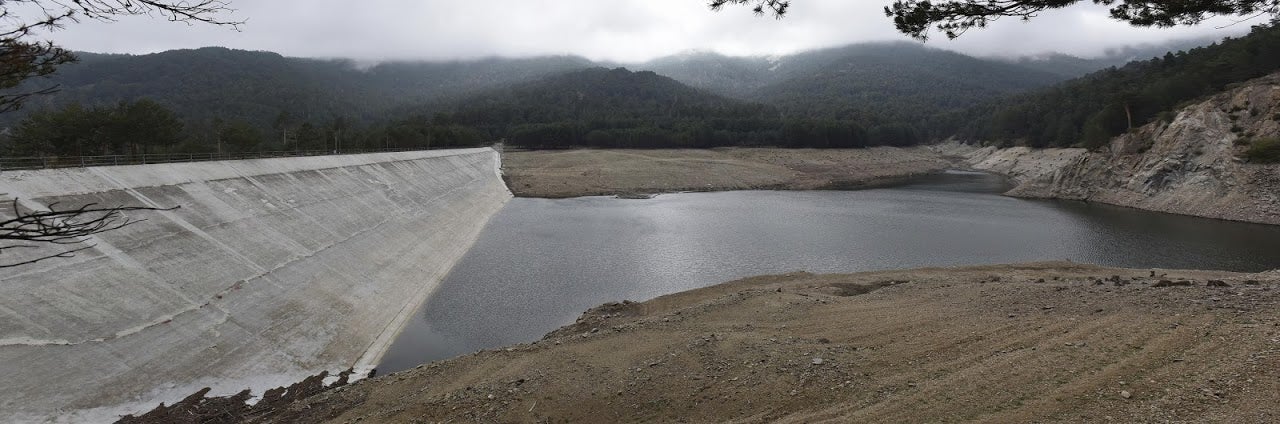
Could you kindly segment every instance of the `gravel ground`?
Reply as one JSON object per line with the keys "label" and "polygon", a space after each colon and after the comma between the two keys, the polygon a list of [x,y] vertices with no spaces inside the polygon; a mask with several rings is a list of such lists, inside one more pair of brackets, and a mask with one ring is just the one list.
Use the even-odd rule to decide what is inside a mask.
{"label": "gravel ground", "polygon": [[536,343],[468,355],[294,399],[265,404],[239,418],[257,422],[1084,422],[1202,422],[1267,423],[1280,421],[1280,273],[1246,274],[1192,271],[1112,269],[1066,262],[832,275],[794,274],[751,278],[636,303],[602,305]]}
{"label": "gravel ground", "polygon": [[600,195],[642,196],[658,193],[690,191],[714,191],[760,189],[788,190],[837,189],[858,188],[888,183],[905,177],[944,170],[952,165],[951,161],[925,147],[909,148],[878,147],[865,149],[792,149],[758,148],[631,150],[596,150],[510,151],[503,154],[504,175],[512,192],[521,197],[559,198]]}

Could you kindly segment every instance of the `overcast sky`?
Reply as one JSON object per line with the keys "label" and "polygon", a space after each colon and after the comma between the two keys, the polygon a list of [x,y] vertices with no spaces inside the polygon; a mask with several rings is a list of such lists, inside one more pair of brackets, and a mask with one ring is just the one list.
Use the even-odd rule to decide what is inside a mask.
{"label": "overcast sky", "polygon": [[[703,0],[229,0],[237,11],[229,18],[248,21],[239,32],[220,27],[166,22],[161,19],[132,18],[113,23],[88,22],[73,24],[50,38],[74,50],[117,53],[148,53],[172,49],[217,46],[278,52],[290,56],[352,58],[365,61],[388,59],[440,59],[557,54],[576,54],[599,60],[634,62],[689,50],[710,50],[732,55],[758,55],[779,54],[864,41],[903,40],[880,9],[891,0],[794,0],[787,18],[755,17],[747,7],[733,7],[717,13],[709,10]],[[1203,36],[1219,37],[1244,33],[1254,21],[1223,28],[1224,20],[1192,28],[1140,29],[1107,19],[1106,9],[1088,3],[1045,14],[1029,23],[1007,18],[986,29],[970,31],[958,41],[947,41],[941,34],[927,44],[979,56],[1036,54],[1053,51],[1083,56],[1098,55],[1107,47]]]}

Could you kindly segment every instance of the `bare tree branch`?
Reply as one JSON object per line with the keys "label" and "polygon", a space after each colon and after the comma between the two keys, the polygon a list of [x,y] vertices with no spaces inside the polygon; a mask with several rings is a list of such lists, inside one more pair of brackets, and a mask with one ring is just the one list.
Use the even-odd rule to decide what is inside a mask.
{"label": "bare tree branch", "polygon": [[[237,30],[244,21],[227,20],[223,16],[235,12],[225,0],[0,0],[0,113],[16,110],[30,97],[54,92],[58,87],[27,88],[11,92],[30,79],[47,76],[56,71],[57,67],[75,61],[75,56],[70,52],[47,41],[31,40],[36,36],[62,29],[65,25],[86,19],[109,22],[125,16],[158,16],[172,22],[201,23],[231,27]],[[19,15],[20,11],[40,11],[38,18],[25,18]]]}
{"label": "bare tree branch", "polygon": [[46,260],[58,258],[67,258],[74,257],[75,253],[95,247],[97,246],[91,244],[82,247],[44,256],[21,262],[6,264],[0,264],[0,269],[17,267],[25,265],[32,264]]}
{"label": "bare tree branch", "polygon": [[[92,202],[77,208],[59,209],[57,203],[49,205],[47,211],[34,210],[22,208],[17,198],[11,202],[13,218],[0,220],[0,254],[13,249],[28,249],[51,245],[72,245],[86,242],[87,238],[93,235],[122,228],[146,220],[142,219],[135,220],[129,218],[123,213],[133,211],[168,211],[178,209],[179,205],[170,208],[118,206],[114,207],[100,207]],[[0,263],[0,268],[7,268],[30,264],[50,259],[72,257],[77,252],[95,247],[90,244],[16,263]]]}
{"label": "bare tree branch", "polygon": [[[16,87],[27,79],[46,76],[55,72],[58,66],[76,61],[74,56],[68,51],[49,43],[27,43],[10,39],[0,38],[0,83],[0,89],[8,89]],[[33,96],[49,94],[57,91],[57,86],[38,88],[0,95],[0,114],[19,109],[25,100]]]}

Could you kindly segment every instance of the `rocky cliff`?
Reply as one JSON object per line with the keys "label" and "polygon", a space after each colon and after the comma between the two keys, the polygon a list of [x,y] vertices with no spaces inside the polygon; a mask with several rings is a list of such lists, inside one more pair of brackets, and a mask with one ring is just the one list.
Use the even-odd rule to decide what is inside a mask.
{"label": "rocky cliff", "polygon": [[1280,164],[1252,164],[1239,159],[1248,146],[1248,140],[1280,136],[1280,72],[1244,84],[1180,110],[1172,120],[1154,122],[1116,138],[1107,146],[1092,152],[1082,149],[979,148],[954,144],[938,147],[942,153],[961,157],[969,167],[1010,175],[1017,185],[1007,194],[1022,197],[1055,198],[1091,201],[1156,211],[1223,219],[1280,225]]}

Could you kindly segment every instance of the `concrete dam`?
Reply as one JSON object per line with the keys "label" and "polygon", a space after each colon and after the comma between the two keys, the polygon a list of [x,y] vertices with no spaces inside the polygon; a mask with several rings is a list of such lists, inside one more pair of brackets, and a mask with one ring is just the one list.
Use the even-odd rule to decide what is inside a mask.
{"label": "concrete dam", "polygon": [[[128,218],[144,220],[81,242],[94,245],[74,255],[0,270],[0,417],[7,422],[99,422],[173,402],[208,386],[222,394],[284,386],[323,371],[366,370],[377,362],[408,319],[470,247],[488,221],[512,197],[500,175],[500,156],[491,148],[457,150],[0,172],[0,214],[11,215],[9,204],[16,198],[24,209],[45,209],[55,202],[63,208],[85,205],[179,207],[175,210],[127,212]],[[17,263],[49,252],[6,249],[0,256],[4,263]]]}

